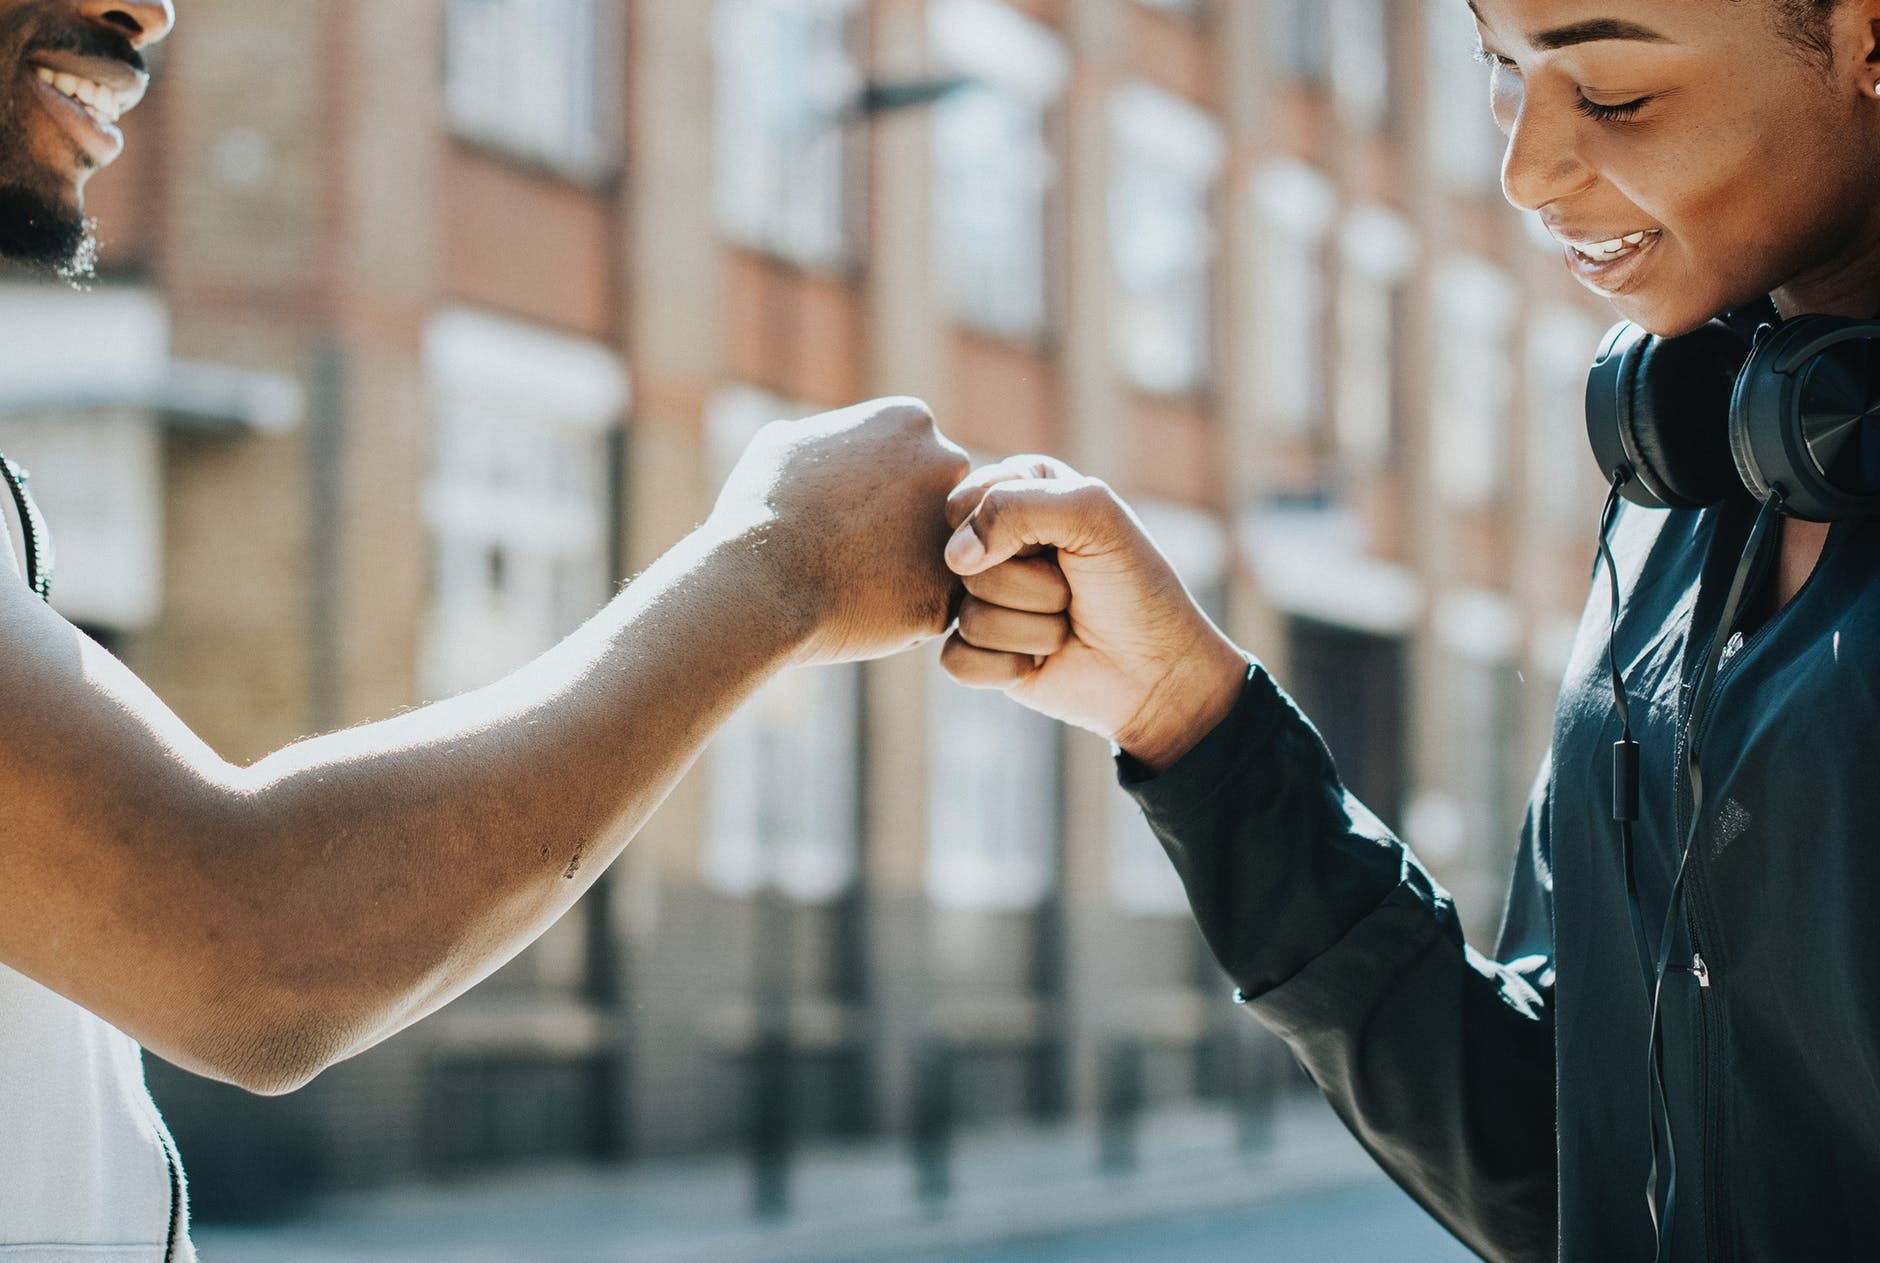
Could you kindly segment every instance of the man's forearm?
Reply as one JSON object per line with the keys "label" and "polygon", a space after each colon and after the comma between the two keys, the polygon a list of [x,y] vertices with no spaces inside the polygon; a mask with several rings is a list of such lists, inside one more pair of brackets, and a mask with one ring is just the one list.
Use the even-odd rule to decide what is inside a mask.
{"label": "man's forearm", "polygon": [[496,685],[384,722],[303,742],[263,761],[246,774],[260,847],[253,859],[265,888],[296,892],[274,915],[277,944],[296,958],[290,982],[355,1015],[355,1040],[374,1041],[471,985],[540,934],[581,895],[663,800],[725,717],[799,650],[808,622],[762,563],[760,541],[721,543],[695,536],[663,559],[590,623],[549,653]]}
{"label": "man's forearm", "polygon": [[724,718],[801,649],[809,617],[766,561],[761,539],[694,536],[666,556],[575,635],[501,683],[396,718],[304,741],[245,769],[194,769],[197,788],[155,798],[140,828],[153,854],[163,854],[131,913],[187,926],[183,938],[150,936],[152,950],[182,954],[161,976],[183,984],[167,1001],[198,1015],[208,1029],[139,1021],[149,981],[137,968],[120,970],[100,1008],[167,1058],[263,1090],[285,1090],[438,1007],[510,958],[571,906],[658,806]]}
{"label": "man's forearm", "polygon": [[173,1062],[259,1090],[285,1090],[419,1017],[493,970],[560,916],[654,810],[724,718],[778,668],[793,662],[847,661],[898,651],[942,630],[955,584],[939,561],[946,528],[939,505],[966,465],[918,402],[891,398],[759,431],[727,481],[707,526],[663,559],[575,636],[497,685],[395,719],[300,743],[245,769],[224,762],[128,670],[15,583],[0,584],[0,777],[0,961],[90,1009]]}

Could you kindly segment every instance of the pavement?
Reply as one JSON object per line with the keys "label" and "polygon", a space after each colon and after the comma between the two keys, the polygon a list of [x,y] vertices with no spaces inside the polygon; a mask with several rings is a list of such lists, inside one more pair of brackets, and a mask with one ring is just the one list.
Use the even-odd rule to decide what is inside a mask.
{"label": "pavement", "polygon": [[751,1263],[755,1261],[942,1260],[1024,1263],[1174,1260],[1360,1260],[1379,1263],[1464,1263],[1472,1257],[1383,1178],[1321,1101],[1308,1098],[1284,1102],[1267,1143],[1247,1151],[1230,1113],[1197,1108],[1151,1115],[1141,1125],[1130,1170],[1102,1170],[1100,1136],[1090,1126],[1018,1127],[964,1134],[955,1141],[951,1195],[942,1202],[923,1201],[906,1147],[886,1142],[805,1152],[793,1170],[790,1214],[770,1220],[752,1216],[749,1170],[738,1159],[541,1170],[327,1201],[307,1220],[262,1228],[199,1225],[195,1234],[202,1263]]}

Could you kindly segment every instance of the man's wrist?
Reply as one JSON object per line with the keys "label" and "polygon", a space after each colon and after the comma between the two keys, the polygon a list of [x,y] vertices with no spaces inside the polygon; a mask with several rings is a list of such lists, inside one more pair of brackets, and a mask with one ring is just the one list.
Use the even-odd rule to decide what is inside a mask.
{"label": "man's wrist", "polygon": [[810,580],[799,560],[789,555],[789,546],[776,524],[768,523],[729,528],[720,523],[709,523],[696,532],[690,542],[697,560],[694,564],[727,580],[739,604],[759,614],[752,624],[763,628],[766,647],[787,662],[803,656],[827,619],[819,601],[823,586]]}
{"label": "man's wrist", "polygon": [[1232,643],[1215,631],[1198,652],[1169,674],[1123,730],[1115,735],[1116,744],[1137,763],[1155,775],[1168,771],[1228,716],[1242,692],[1247,676],[1247,659]]}

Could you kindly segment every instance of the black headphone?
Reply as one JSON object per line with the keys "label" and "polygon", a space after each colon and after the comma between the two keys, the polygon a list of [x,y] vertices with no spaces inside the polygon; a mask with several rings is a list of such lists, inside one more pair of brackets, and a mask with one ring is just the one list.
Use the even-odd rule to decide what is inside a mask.
{"label": "black headphone", "polygon": [[1657,947],[1652,948],[1639,899],[1632,828],[1638,817],[1639,747],[1633,738],[1616,644],[1609,640],[1608,663],[1621,736],[1613,751],[1613,818],[1619,830],[1629,915],[1651,1013],[1647,1059],[1652,1157],[1647,1196],[1659,1263],[1669,1263],[1677,1194],[1677,1162],[1664,1080],[1661,1003],[1671,961],[1686,870],[1702,817],[1703,795],[1694,730],[1708,703],[1726,644],[1775,535],[1774,520],[1786,515],[1822,523],[1880,513],[1880,320],[1810,315],[1783,322],[1766,302],[1751,310],[1728,314],[1678,338],[1658,338],[1627,322],[1609,331],[1587,379],[1586,418],[1589,440],[1610,486],[1598,543],[1610,586],[1612,629],[1616,640],[1620,587],[1609,539],[1621,498],[1647,508],[1703,509],[1746,491],[1761,505],[1694,686],[1681,749],[1693,802]]}
{"label": "black headphone", "polygon": [[[1773,308],[1718,319],[1678,338],[1658,338],[1627,322],[1608,332],[1588,379],[1586,416],[1589,440],[1608,480],[1622,474],[1619,495],[1644,507],[1690,509],[1716,504],[1743,488],[1761,502],[1780,496],[1780,511],[1809,521],[1826,522],[1880,512],[1880,428],[1862,423],[1880,421],[1880,321],[1809,315],[1776,324]],[[1727,417],[1727,445],[1716,428]]]}

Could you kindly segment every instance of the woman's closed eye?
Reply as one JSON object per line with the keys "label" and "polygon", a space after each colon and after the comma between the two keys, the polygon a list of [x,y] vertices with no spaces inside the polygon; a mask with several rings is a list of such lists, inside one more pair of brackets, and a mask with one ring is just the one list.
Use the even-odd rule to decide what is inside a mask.
{"label": "woman's closed eye", "polygon": [[1628,102],[1613,105],[1601,104],[1581,95],[1576,102],[1575,108],[1588,117],[1605,122],[1625,122],[1635,118],[1640,111],[1653,100],[1653,96],[1647,95]]}

